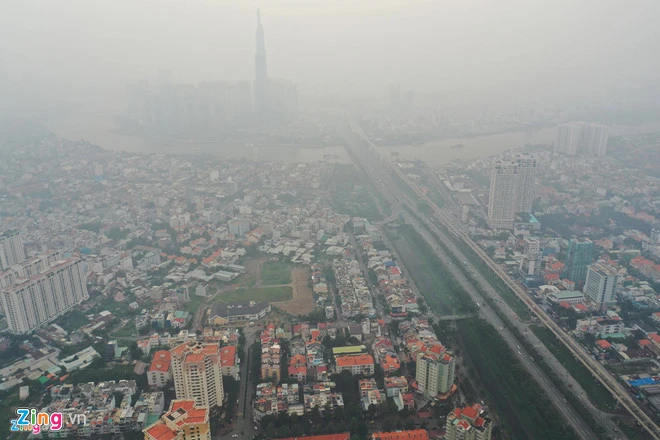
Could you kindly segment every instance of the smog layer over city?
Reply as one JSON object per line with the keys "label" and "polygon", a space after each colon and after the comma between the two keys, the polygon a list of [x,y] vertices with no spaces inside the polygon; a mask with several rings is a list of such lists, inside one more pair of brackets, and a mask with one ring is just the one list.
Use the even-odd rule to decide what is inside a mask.
{"label": "smog layer over city", "polygon": [[648,0],[499,0],[270,0],[4,0],[0,15],[0,338],[0,439],[206,440],[341,440],[660,439],[660,3]]}

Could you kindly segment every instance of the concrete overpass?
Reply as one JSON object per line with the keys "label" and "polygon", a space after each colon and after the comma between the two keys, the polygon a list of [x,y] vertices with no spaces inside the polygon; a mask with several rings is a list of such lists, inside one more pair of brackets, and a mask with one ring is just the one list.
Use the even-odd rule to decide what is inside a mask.
{"label": "concrete overpass", "polygon": [[[392,172],[409,185],[416,195],[427,203],[433,217],[456,242],[465,244],[472,251],[499,277],[534,314],[571,352],[575,358],[580,360],[593,376],[603,384],[615,398],[649,433],[653,438],[660,439],[660,428],[648,414],[640,407],[635,399],[620,382],[616,379],[577,342],[573,337],[569,335],[542,310],[529,296],[525,290],[513,280],[473,241],[469,235],[456,227],[455,222],[439,209],[435,203],[415,185],[410,182],[406,175],[388,161],[384,160]],[[378,154],[375,150],[373,145],[358,126],[351,124],[352,130],[369,145],[374,154]],[[415,203],[407,203],[404,199],[404,204],[422,219],[426,216],[418,210]]]}

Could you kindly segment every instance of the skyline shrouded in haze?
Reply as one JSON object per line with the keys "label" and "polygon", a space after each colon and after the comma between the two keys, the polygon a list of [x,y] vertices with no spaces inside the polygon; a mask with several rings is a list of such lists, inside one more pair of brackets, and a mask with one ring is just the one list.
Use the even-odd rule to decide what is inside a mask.
{"label": "skyline shrouded in haze", "polygon": [[577,2],[570,0],[534,2],[519,0],[492,2],[484,0],[457,1],[406,1],[400,0],[358,1],[282,0],[274,2],[211,0],[167,0],[63,1],[8,0],[0,21],[5,37],[0,40],[0,91],[13,106],[34,106],[41,102],[94,99],[115,91],[126,82],[154,76],[159,69],[171,69],[177,82],[254,79],[256,8],[260,8],[265,31],[269,76],[289,79],[298,84],[301,95],[351,95],[386,94],[386,84],[396,81],[420,94],[427,92],[460,94],[515,93],[517,98],[571,96],[601,99],[656,91],[653,81],[660,70],[660,39],[655,24],[660,4],[649,0],[630,2],[588,0]]}

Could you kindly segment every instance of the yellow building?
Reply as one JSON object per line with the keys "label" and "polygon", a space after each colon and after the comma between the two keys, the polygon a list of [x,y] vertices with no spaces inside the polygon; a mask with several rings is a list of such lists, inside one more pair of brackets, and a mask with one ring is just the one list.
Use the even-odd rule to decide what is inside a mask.
{"label": "yellow building", "polygon": [[211,435],[209,421],[209,411],[208,407],[196,406],[194,400],[172,400],[169,411],[162,416],[160,420],[147,428],[143,430],[145,440],[211,440]]}

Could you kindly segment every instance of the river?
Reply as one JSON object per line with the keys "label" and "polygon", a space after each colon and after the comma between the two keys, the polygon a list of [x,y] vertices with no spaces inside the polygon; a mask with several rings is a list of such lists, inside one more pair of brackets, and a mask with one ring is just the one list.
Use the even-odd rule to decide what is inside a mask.
{"label": "river", "polygon": [[[552,145],[557,135],[556,127],[550,127],[528,132],[522,131],[507,132],[467,138],[455,138],[432,141],[421,145],[413,145],[380,147],[383,151],[396,152],[402,158],[412,160],[420,160],[433,167],[442,166],[453,160],[471,160],[495,155],[511,149],[517,149],[529,145]],[[615,136],[655,132],[660,131],[660,121],[656,122],[631,126],[621,125],[610,126],[610,136]],[[451,148],[457,145],[462,145],[462,148]]]}
{"label": "river", "polygon": [[[138,153],[166,153],[170,154],[193,153],[212,153],[226,158],[274,161],[299,162],[317,161],[329,157],[335,161],[346,163],[351,161],[343,146],[316,147],[294,146],[253,146],[240,142],[190,142],[147,138],[110,131],[111,121],[97,114],[70,114],[64,118],[50,123],[49,128],[59,136],[70,139],[85,139],[103,148]],[[397,152],[402,159],[420,160],[431,166],[440,167],[455,159],[469,160],[487,157],[512,149],[522,148],[526,145],[553,144],[556,134],[556,128],[552,127],[531,131],[515,131],[464,138],[455,138],[438,140],[419,145],[408,145],[380,147],[384,151]],[[616,125],[610,127],[610,135],[622,135],[660,131],[660,121],[651,123],[632,126]],[[462,148],[450,148],[460,144]]]}

